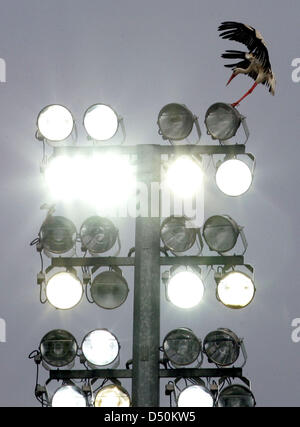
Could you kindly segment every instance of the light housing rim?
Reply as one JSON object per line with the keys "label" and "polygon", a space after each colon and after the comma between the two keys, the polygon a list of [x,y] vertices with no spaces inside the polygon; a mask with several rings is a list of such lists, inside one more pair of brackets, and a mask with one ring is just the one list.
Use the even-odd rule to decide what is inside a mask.
{"label": "light housing rim", "polygon": [[[83,338],[80,347],[83,355],[87,362],[92,366],[96,368],[99,367],[101,370],[101,367],[106,367],[113,364],[118,360],[120,353],[120,349],[121,347],[118,339],[114,333],[113,333],[109,330],[105,328],[95,328],[87,333]],[[118,351],[116,357],[108,363],[99,365],[92,362],[87,358],[84,352],[83,347],[85,341],[88,336],[94,332],[96,332],[97,331],[103,331],[107,332],[114,338],[116,342],[118,347]]]}
{"label": "light housing rim", "polygon": [[[204,223],[202,227],[202,234],[205,241],[211,251],[214,251],[222,254],[228,252],[234,248],[237,242],[238,238],[240,234],[240,227],[236,221],[231,217],[229,215],[221,214],[219,215],[213,215],[207,219]],[[232,246],[227,249],[223,250],[219,250],[212,245],[210,243],[205,235],[205,229],[207,225],[208,222],[215,219],[216,218],[221,218],[226,220],[230,225],[232,229],[232,233],[234,236],[234,242]]]}
{"label": "light housing rim", "polygon": [[[62,104],[53,103],[47,105],[42,108],[38,114],[36,121],[37,132],[42,138],[42,139],[46,141],[51,145],[51,143],[59,143],[67,140],[71,135],[74,130],[75,126],[76,123],[73,115],[69,108]],[[51,107],[55,106],[62,107],[67,110],[71,117],[73,122],[73,124],[72,128],[67,137],[66,137],[62,139],[49,139],[41,132],[38,124],[39,120],[40,117],[43,112],[50,107]]]}
{"label": "light housing rim", "polygon": [[129,393],[122,385],[116,384],[109,384],[105,385],[98,390],[95,396],[95,397],[94,401],[93,406],[96,407],[96,401],[99,393],[104,390],[110,388],[116,388],[120,390],[121,392],[125,394],[128,399],[129,403],[129,406],[127,407],[131,407],[132,405],[131,398]]}
{"label": "light housing rim", "polygon": [[[91,283],[91,295],[94,302],[101,308],[109,310],[113,310],[120,307],[120,306],[124,304],[128,296],[129,292],[129,287],[127,282],[123,275],[114,269],[112,270],[107,270],[103,271],[95,276]],[[93,289],[95,289],[96,283],[97,278],[102,275],[102,278],[105,274],[107,276],[108,274],[113,275],[119,279],[117,280],[120,280],[118,284],[120,285],[120,284],[124,285],[124,290],[126,290],[126,295],[123,299],[119,304],[112,307],[105,306],[100,304],[100,302],[96,300],[93,293]]]}
{"label": "light housing rim", "polygon": [[[190,219],[184,216],[179,216],[171,215],[163,220],[161,224],[160,231],[160,233],[161,239],[166,248],[170,250],[173,253],[182,253],[187,251],[192,248],[196,241],[197,235],[197,228],[195,227],[186,227],[186,221],[187,223]],[[191,242],[186,249],[182,250],[179,251],[167,244],[167,243],[163,235],[163,228],[169,223],[173,221],[176,222],[177,220],[180,226],[180,221],[182,221],[183,228],[186,230],[190,230],[192,235],[190,240]]]}
{"label": "light housing rim", "polygon": [[[202,380],[201,383],[197,384],[190,384],[183,388],[180,392],[176,399],[176,407],[184,407],[178,405],[180,397],[186,390],[192,387],[195,387],[199,388],[207,393],[212,399],[212,406],[210,407],[214,407],[215,403],[215,401],[214,397],[212,393],[204,383],[202,385]],[[196,406],[191,406],[194,407]]]}
{"label": "light housing rim", "polygon": [[[50,305],[54,308],[61,311],[66,311],[71,310],[76,307],[80,304],[83,298],[84,292],[83,281],[78,278],[76,270],[73,269],[73,268],[69,268],[65,271],[58,271],[50,276],[50,277],[46,278],[45,283],[45,291],[47,300]],[[81,287],[81,295],[77,302],[73,305],[69,307],[64,308],[55,306],[49,299],[48,296],[47,290],[49,282],[56,276],[60,275],[65,273],[71,275],[76,281],[80,283]]]}
{"label": "light housing rim", "polygon": [[[241,341],[239,337],[231,330],[227,328],[219,328],[209,332],[205,337],[203,341],[203,351],[206,355],[207,357],[210,361],[218,366],[229,366],[234,364],[238,359],[240,355],[241,347]],[[221,363],[212,358],[207,352],[206,349],[207,339],[211,334],[222,333],[229,336],[234,343],[237,356],[234,360],[229,363]]]}
{"label": "light housing rim", "polygon": [[[81,244],[81,249],[83,252],[88,251],[91,255],[95,255],[100,254],[107,252],[113,248],[117,241],[118,240],[119,230],[111,220],[105,217],[98,215],[92,215],[85,219],[81,225],[80,228],[79,232],[79,236]],[[93,220],[97,227],[100,227],[102,224],[107,225],[110,227],[109,234],[113,236],[113,242],[111,246],[110,246],[106,249],[99,252],[99,251],[94,250],[84,243],[82,233],[83,235],[83,228],[86,227],[90,221],[93,225]]]}
{"label": "light housing rim", "polygon": [[[192,132],[195,121],[195,116],[191,111],[185,104],[174,102],[170,102],[161,108],[158,114],[157,119],[157,124],[159,129],[159,133],[162,137],[164,140],[175,141],[182,141],[188,137],[191,133]],[[191,123],[189,126],[189,130],[184,137],[171,137],[165,134],[162,130],[160,123],[160,119],[165,110],[166,110],[172,106],[176,106],[181,108],[181,109],[186,111],[191,119]]]}
{"label": "light housing rim", "polygon": [[[70,365],[74,362],[77,356],[78,350],[79,349],[77,341],[73,335],[68,331],[64,329],[59,328],[57,329],[53,329],[47,332],[42,338],[39,345],[39,351],[41,355],[42,362],[45,362],[47,366],[48,365],[53,367],[58,368]],[[48,336],[46,335],[59,331],[60,331],[67,334],[72,339],[73,343],[73,345],[75,345],[76,350],[72,359],[71,359],[66,363],[57,365],[50,362],[46,359],[45,358],[43,354],[42,348],[43,340]]]}
{"label": "light housing rim", "polygon": [[[232,309],[239,310],[245,308],[251,304],[251,303],[254,299],[256,293],[256,289],[254,281],[252,277],[244,272],[239,270],[231,270],[233,271],[229,271],[222,274],[218,277],[217,278],[215,274],[215,280],[217,285],[216,288],[216,297],[219,302],[226,307]],[[229,275],[233,273],[239,273],[243,275],[248,278],[251,282],[253,287],[253,293],[252,297],[249,302],[245,305],[239,305],[225,304],[220,297],[218,289],[220,284],[222,280],[229,276]]]}
{"label": "light housing rim", "polygon": [[[87,107],[83,115],[83,118],[82,123],[88,137],[93,140],[97,142],[104,142],[109,141],[113,138],[114,138],[117,133],[119,129],[120,123],[121,118],[120,117],[116,111],[111,105],[104,103],[100,102],[96,102]],[[113,135],[108,138],[104,139],[97,139],[91,136],[89,132],[88,132],[86,128],[85,121],[87,115],[89,111],[98,106],[104,106],[109,108],[114,114],[117,120],[117,124],[116,129]]]}
{"label": "light housing rim", "polygon": [[256,402],[255,397],[250,387],[248,387],[242,384],[233,383],[229,385],[225,387],[224,387],[218,395],[216,403],[217,408],[218,407],[224,407],[220,405],[219,404],[219,400],[222,395],[225,392],[234,387],[238,387],[238,388],[242,389],[247,392],[248,396],[252,398],[253,400],[253,406],[249,406],[251,407],[255,407],[256,406]]}
{"label": "light housing rim", "polygon": [[[217,165],[216,170],[214,177],[216,186],[222,194],[229,197],[236,198],[243,196],[249,192],[252,186],[254,178],[254,168],[251,169],[247,164],[247,163],[240,159],[235,156],[231,156],[224,159]],[[219,169],[223,164],[233,160],[238,161],[244,164],[248,168],[251,175],[251,180],[250,184],[246,190],[241,193],[237,194],[230,194],[223,191],[219,186],[217,180],[217,174],[219,170]],[[255,159],[254,161],[254,167],[255,165]]]}
{"label": "light housing rim", "polygon": [[[222,102],[216,102],[210,106],[207,110],[205,116],[204,122],[207,130],[207,134],[210,135],[213,140],[219,140],[220,142],[227,141],[235,136],[242,122],[243,117],[236,108],[232,107],[230,104]],[[222,107],[229,110],[233,113],[232,115],[235,119],[236,120],[235,131],[233,129],[230,135],[225,138],[219,138],[218,136],[214,135],[212,131],[209,127],[207,123],[208,117],[214,107],[218,107],[216,106],[224,106]]]}
{"label": "light housing rim", "polygon": [[[85,401],[85,406],[83,407],[87,407],[89,406],[88,402],[87,397],[81,388],[75,384],[63,384],[60,386],[54,391],[50,401],[50,406],[53,407],[53,400],[57,392],[63,388],[71,388],[83,397]],[[66,407],[65,405],[64,407]]]}
{"label": "light housing rim", "polygon": [[[190,328],[184,327],[181,327],[173,329],[166,334],[164,338],[162,348],[166,357],[167,357],[170,362],[177,366],[185,366],[193,364],[198,358],[202,352],[202,343],[201,341]],[[165,344],[167,340],[171,334],[176,332],[178,331],[183,332],[187,332],[191,335],[194,342],[198,344],[199,350],[196,356],[192,358],[191,359],[191,360],[185,363],[179,363],[171,358],[165,348]]]}

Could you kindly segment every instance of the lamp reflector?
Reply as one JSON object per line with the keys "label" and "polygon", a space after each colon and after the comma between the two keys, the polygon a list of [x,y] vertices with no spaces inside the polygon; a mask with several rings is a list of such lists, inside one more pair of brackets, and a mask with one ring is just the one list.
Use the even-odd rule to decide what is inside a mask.
{"label": "lamp reflector", "polygon": [[220,394],[218,399],[217,406],[220,407],[254,407],[256,404],[254,396],[250,389],[242,385],[234,384],[223,389]]}
{"label": "lamp reflector", "polygon": [[252,174],[247,164],[240,160],[236,159],[231,159],[223,162],[218,168],[216,174],[216,182],[219,189],[225,194],[231,196],[239,196],[243,194],[250,188],[252,181]]}
{"label": "lamp reflector", "polygon": [[83,293],[83,288],[82,284],[78,278],[73,274],[69,272],[60,272],[55,274],[47,281],[46,288],[46,295],[49,302],[53,306],[58,309],[69,309],[75,307],[81,300]]}
{"label": "lamp reflector", "polygon": [[102,217],[96,216],[92,216],[85,220],[81,227],[80,232],[80,236],[83,250],[88,250],[92,254],[97,254],[105,252],[109,250],[113,247],[116,242],[118,235],[118,231],[112,222],[108,219]]}
{"label": "lamp reflector", "polygon": [[231,365],[238,359],[240,350],[240,342],[237,336],[233,332],[229,330],[224,328],[220,329],[210,332],[205,338],[203,344],[203,348],[209,360],[214,363],[221,366],[226,366]]}
{"label": "lamp reflector", "polygon": [[252,300],[254,296],[255,292],[255,288],[254,284],[252,280],[249,276],[244,273],[236,271],[232,271],[223,276],[219,282],[217,286],[217,298],[226,306],[232,308],[242,308],[247,306]]}
{"label": "lamp reflector", "polygon": [[42,339],[40,345],[40,350],[43,362],[47,364],[58,368],[64,366],[71,364],[74,360],[77,354],[78,346],[76,341],[72,334],[64,330],[60,329],[56,329],[47,333]]}
{"label": "lamp reflector", "polygon": [[40,232],[40,240],[42,244],[44,250],[50,253],[55,254],[62,254],[72,250],[76,242],[76,234],[77,234],[75,225],[68,219],[64,217],[60,216],[55,216],[50,215],[46,219],[42,225]]}
{"label": "lamp reflector", "polygon": [[81,389],[76,386],[66,385],[59,388],[54,394],[52,398],[51,407],[87,407],[87,401],[85,396]]}
{"label": "lamp reflector", "polygon": [[119,123],[118,117],[114,110],[110,106],[103,104],[94,104],[87,109],[84,115],[83,123],[87,133],[93,139],[97,141],[103,141],[111,139],[117,131]]}
{"label": "lamp reflector", "polygon": [[191,158],[188,156],[184,155],[177,158],[169,164],[166,174],[165,182],[168,188],[175,194],[179,197],[186,198],[193,197],[196,193],[200,191],[202,185],[203,179],[203,173],[199,165]]}
{"label": "lamp reflector", "polygon": [[182,271],[173,274],[170,278],[167,284],[167,297],[172,303],[178,307],[187,309],[188,308],[192,308],[199,304],[202,299],[204,292],[204,286],[202,281],[199,275],[194,272],[190,271]]}
{"label": "lamp reflector", "polygon": [[174,252],[184,252],[191,248],[194,244],[196,239],[196,229],[192,227],[191,223],[187,221],[186,217],[177,217],[171,216],[163,221],[161,228],[161,238],[165,246],[170,250]]}
{"label": "lamp reflector", "polygon": [[180,407],[213,407],[214,403],[213,397],[209,390],[205,387],[201,385],[191,385],[182,390],[178,397],[177,406]]}
{"label": "lamp reflector", "polygon": [[118,356],[119,352],[119,344],[116,338],[112,333],[107,330],[103,329],[97,329],[87,334],[82,343],[82,351],[87,361],[94,366],[103,366],[108,365],[115,361]]}
{"label": "lamp reflector", "polygon": [[45,107],[39,114],[37,120],[37,124],[38,130],[43,137],[49,141],[57,142],[62,141],[68,138],[72,132],[74,125],[74,121],[71,112],[65,107],[61,105],[57,105],[53,104]]}
{"label": "lamp reflector", "polygon": [[220,215],[216,215],[211,217],[204,223],[203,228],[203,237],[210,249],[219,252],[226,252],[232,249],[235,245],[239,235],[239,228],[237,224],[234,220],[227,216]]}
{"label": "lamp reflector", "polygon": [[201,351],[201,342],[190,329],[184,328],[179,328],[169,332],[166,336],[163,343],[163,349],[165,354],[168,359],[176,365],[188,365],[193,363],[198,357]]}
{"label": "lamp reflector", "polygon": [[93,299],[96,304],[102,308],[109,309],[114,309],[118,307],[124,303],[127,297],[129,291],[127,283],[123,276],[114,271],[106,271],[97,275],[94,279],[91,286],[91,294]]}
{"label": "lamp reflector", "polygon": [[160,132],[164,139],[174,140],[179,141],[184,139],[191,133],[193,126],[194,122],[194,118],[193,114],[189,111],[185,105],[174,103],[170,103],[163,107],[159,113],[157,122],[159,127]]}
{"label": "lamp reflector", "polygon": [[129,395],[127,391],[123,387],[115,385],[107,385],[100,389],[97,394],[95,399],[94,406],[97,407],[130,407],[131,404]]}
{"label": "lamp reflector", "polygon": [[238,111],[229,104],[223,103],[215,103],[207,110],[205,118],[205,122],[207,129],[208,134],[210,134],[213,139],[217,139],[223,141],[227,140],[233,137],[236,133],[241,123],[241,117]]}

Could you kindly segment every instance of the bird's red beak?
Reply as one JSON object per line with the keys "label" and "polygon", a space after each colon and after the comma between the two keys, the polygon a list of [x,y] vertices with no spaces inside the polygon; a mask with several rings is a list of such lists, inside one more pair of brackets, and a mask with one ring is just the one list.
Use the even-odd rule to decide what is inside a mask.
{"label": "bird's red beak", "polygon": [[233,73],[232,74],[226,85],[227,87],[231,81],[232,81],[234,77],[236,77],[237,74]]}

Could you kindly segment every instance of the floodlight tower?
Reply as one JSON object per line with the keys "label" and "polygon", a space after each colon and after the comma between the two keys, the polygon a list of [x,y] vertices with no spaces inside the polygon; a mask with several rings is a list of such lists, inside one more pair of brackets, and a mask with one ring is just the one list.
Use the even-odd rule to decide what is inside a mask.
{"label": "floodlight tower", "polygon": [[[198,119],[185,105],[171,103],[165,106],[158,115],[159,134],[171,145],[145,144],[134,146],[94,146],[89,147],[56,146],[63,137],[68,138],[75,126],[72,114],[61,106],[51,105],[42,110],[38,118],[37,138],[43,141],[50,140],[55,158],[70,156],[68,163],[77,155],[96,154],[98,160],[109,152],[121,155],[135,155],[137,168],[136,177],[138,182],[143,183],[148,195],[147,205],[148,213],[136,217],[134,257],[102,256],[104,251],[113,247],[119,239],[118,231],[109,220],[97,217],[89,217],[82,225],[79,235],[82,250],[88,251],[91,256],[84,257],[64,256],[66,252],[75,248],[76,234],[73,225],[62,217],[48,215],[35,242],[38,250],[58,254],[51,258],[51,268],[64,267],[68,282],[64,282],[64,286],[78,287],[78,299],[67,304],[53,296],[62,285],[57,283],[62,276],[54,275],[47,281],[42,273],[38,275],[39,282],[46,284],[46,300],[59,309],[67,309],[80,302],[83,293],[82,286],[75,273],[76,267],[92,268],[109,267],[110,271],[98,275],[91,283],[92,300],[101,308],[116,308],[125,301],[128,291],[128,286],[120,271],[121,266],[134,267],[134,292],[132,360],[126,363],[126,369],[107,368],[119,355],[119,344],[117,338],[106,329],[95,330],[86,335],[81,346],[82,356],[91,368],[86,370],[50,369],[49,381],[54,380],[132,378],[132,407],[159,407],[160,378],[197,378],[196,382],[182,391],[177,399],[178,406],[185,406],[204,398],[204,405],[211,406],[217,403],[215,395],[205,385],[201,378],[215,378],[226,377],[244,379],[241,368],[227,367],[237,360],[242,342],[234,333],[224,328],[209,334],[204,341],[204,348],[193,332],[185,328],[174,330],[165,338],[163,346],[165,357],[169,362],[160,370],[160,291],[161,283],[165,284],[170,301],[176,305],[190,307],[191,301],[173,299],[171,293],[184,279],[184,290],[195,288],[197,293],[192,297],[194,304],[200,301],[204,292],[204,286],[199,272],[201,266],[222,266],[215,275],[217,287],[217,298],[225,305],[232,308],[242,308],[251,302],[255,292],[254,282],[248,275],[233,269],[237,266],[244,267],[253,272],[252,266],[244,263],[244,255],[247,245],[243,230],[231,217],[216,215],[208,219],[203,226],[202,238],[200,228],[186,228],[186,218],[171,217],[161,222],[161,193],[158,197],[155,216],[152,211],[152,183],[161,183],[162,156],[167,154],[173,168],[176,159],[184,157],[185,175],[192,170],[192,180],[201,180],[202,172],[198,173],[198,159],[202,156],[222,155],[225,159],[217,165],[217,172],[230,161],[237,161],[236,156],[245,155],[254,162],[254,156],[245,152],[245,144],[229,144],[228,139],[233,137],[242,122],[247,141],[249,135],[245,120],[235,109],[227,104],[217,103],[208,110],[205,120],[208,133],[215,139],[219,139],[220,145],[198,145],[201,135]],[[35,359],[56,368],[73,361],[78,352],[75,338],[66,331],[55,330],[47,334]],[[84,117],[84,125],[90,139],[100,142],[115,137],[119,126],[125,136],[122,118],[105,104],[95,104],[86,110]],[[226,406],[230,399],[253,403],[252,392],[243,386],[234,385],[227,389],[219,406]],[[108,399],[107,393],[114,392],[129,404],[129,396],[117,384],[101,388],[97,406],[101,406],[102,399]],[[79,389],[70,386],[62,389],[57,397],[59,401],[75,392],[80,404],[88,401],[83,399]],[[227,187],[236,182],[239,167],[222,171],[221,183],[227,179]],[[202,369],[199,364],[194,367],[185,366],[202,357],[204,352],[217,369]],[[105,339],[108,350],[113,354],[94,357],[94,348],[100,348],[99,340]],[[112,281],[116,292],[113,299],[105,300],[101,290]],[[247,176],[246,184],[229,195],[237,196],[245,192],[252,181],[253,169]],[[228,255],[240,236],[244,247],[242,255]],[[196,241],[201,251],[195,256],[188,256],[179,254],[191,248]],[[204,241],[218,256],[201,256]],[[197,137],[195,144],[181,143],[190,135],[195,125]],[[92,235],[95,229],[100,229],[101,239],[94,241]],[[60,361],[60,354],[52,350],[58,348],[62,354],[67,351],[68,357]],[[53,133],[52,127],[59,115],[59,129]],[[170,266],[170,271],[161,276],[161,266]],[[189,346],[187,353],[183,354],[181,346],[182,341]],[[66,245],[62,232],[67,234],[70,245]],[[171,180],[173,185],[178,174],[177,169]],[[82,188],[92,186],[93,182],[89,180]],[[176,240],[175,230],[179,230],[180,240]],[[105,126],[112,121],[112,131]],[[57,238],[56,223],[61,228]],[[168,251],[177,256],[165,256]],[[162,239],[165,248],[159,247]],[[97,191],[98,181],[92,191]],[[65,336],[69,336],[67,348]],[[65,173],[62,163],[60,169]],[[219,188],[226,193],[227,189]]]}

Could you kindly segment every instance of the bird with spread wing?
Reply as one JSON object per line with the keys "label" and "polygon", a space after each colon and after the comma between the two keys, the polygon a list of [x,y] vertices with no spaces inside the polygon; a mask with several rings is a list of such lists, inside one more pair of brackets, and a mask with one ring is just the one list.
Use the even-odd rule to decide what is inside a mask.
{"label": "bird with spread wing", "polygon": [[239,62],[232,64],[226,64],[225,67],[232,68],[233,72],[227,84],[227,85],[239,74],[245,74],[251,77],[255,82],[253,85],[239,100],[232,104],[233,107],[237,106],[245,97],[252,93],[256,86],[261,83],[265,85],[269,88],[269,92],[273,95],[275,94],[275,90],[276,80],[270,64],[268,51],[264,40],[260,32],[252,27],[242,23],[228,21],[223,23],[219,26],[218,31],[222,31],[219,35],[221,38],[236,41],[244,44],[249,50],[249,52],[245,52],[236,50],[227,50],[222,55],[223,58],[228,59],[238,59]]}

